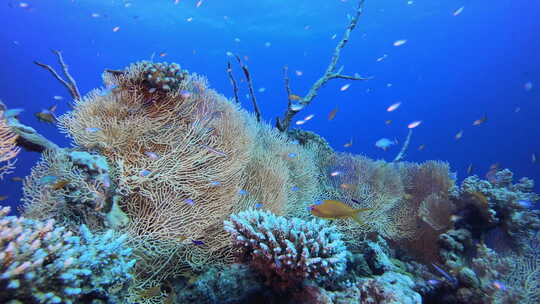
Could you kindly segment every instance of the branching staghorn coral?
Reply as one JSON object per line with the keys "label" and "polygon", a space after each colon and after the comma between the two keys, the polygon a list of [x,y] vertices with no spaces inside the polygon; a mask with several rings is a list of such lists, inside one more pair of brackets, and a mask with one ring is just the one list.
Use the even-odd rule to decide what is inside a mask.
{"label": "branching staghorn coral", "polygon": [[122,247],[127,235],[119,235],[110,230],[101,235],[93,235],[84,224],[80,229],[80,236],[76,236],[64,227],[56,225],[54,220],[38,221],[21,217],[6,216],[10,208],[1,208],[0,213],[0,290],[0,302],[5,303],[56,303],[82,303],[82,301],[94,301],[91,303],[108,303],[123,300],[125,289],[131,280],[130,272],[135,262],[131,257],[131,249]]}
{"label": "branching staghorn coral", "polygon": [[0,179],[2,179],[4,175],[9,174],[14,167],[14,161],[12,161],[18,154],[20,152],[20,148],[16,144],[17,138],[19,136],[12,132],[4,116],[4,112],[0,109]]}
{"label": "branching staghorn coral", "polygon": [[229,221],[224,222],[224,229],[231,234],[234,245],[249,259],[249,263],[266,277],[268,284],[278,289],[283,289],[296,286],[306,279],[316,280],[327,280],[341,276],[345,269],[348,252],[341,238],[341,233],[333,226],[327,226],[324,221],[316,219],[305,221],[298,218],[289,219],[263,211],[250,209],[231,216]]}

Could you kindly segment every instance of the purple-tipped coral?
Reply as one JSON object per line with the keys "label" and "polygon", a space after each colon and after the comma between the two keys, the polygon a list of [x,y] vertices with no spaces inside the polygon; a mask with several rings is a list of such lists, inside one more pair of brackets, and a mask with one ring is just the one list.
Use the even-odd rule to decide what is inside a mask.
{"label": "purple-tipped coral", "polygon": [[281,288],[291,287],[301,282],[305,279],[320,280],[330,280],[338,277],[344,273],[348,251],[335,226],[329,226],[320,220],[305,221],[297,218],[289,219],[268,212],[256,210],[247,210],[231,216],[230,221],[224,221],[224,228],[233,236],[233,244],[239,248],[243,254],[250,261],[251,265],[262,273],[274,287]]}

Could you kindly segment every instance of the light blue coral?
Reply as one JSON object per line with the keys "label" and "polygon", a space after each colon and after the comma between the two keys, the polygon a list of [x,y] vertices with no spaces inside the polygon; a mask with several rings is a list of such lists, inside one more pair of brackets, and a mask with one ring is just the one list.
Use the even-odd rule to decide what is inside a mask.
{"label": "light blue coral", "polygon": [[297,218],[288,219],[262,210],[247,210],[231,216],[229,221],[224,221],[224,228],[233,236],[233,243],[245,255],[249,256],[250,264],[266,276],[269,282],[276,287],[286,287],[302,282],[305,278],[317,281],[336,279],[344,273],[346,266],[346,260],[349,253],[342,240],[342,236],[336,227],[318,219],[307,221]]}
{"label": "light blue coral", "polygon": [[79,303],[82,298],[98,301],[118,302],[121,296],[118,291],[123,290],[132,278],[130,271],[136,262],[131,257],[131,249],[124,247],[125,235],[120,236],[110,230],[101,235],[95,235],[84,225],[80,227],[80,237],[62,227],[56,226],[53,220],[47,222],[37,221],[21,217],[6,216],[10,208],[3,208],[0,213],[0,302],[19,301],[26,303]]}

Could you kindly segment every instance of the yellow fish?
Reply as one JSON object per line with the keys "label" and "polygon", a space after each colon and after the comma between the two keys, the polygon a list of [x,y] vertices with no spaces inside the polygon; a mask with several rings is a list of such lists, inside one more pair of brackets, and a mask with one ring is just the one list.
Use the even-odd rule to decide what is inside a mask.
{"label": "yellow fish", "polygon": [[363,224],[358,217],[359,213],[371,210],[371,208],[363,208],[355,209],[340,201],[334,200],[324,200],[317,204],[311,205],[309,208],[312,215],[323,218],[330,219],[339,219],[350,218],[360,224]]}

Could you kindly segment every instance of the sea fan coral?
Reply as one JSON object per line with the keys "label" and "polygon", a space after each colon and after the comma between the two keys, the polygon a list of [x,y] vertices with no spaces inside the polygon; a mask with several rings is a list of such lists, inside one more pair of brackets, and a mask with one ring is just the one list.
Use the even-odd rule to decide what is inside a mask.
{"label": "sea fan coral", "polygon": [[[170,90],[150,92],[147,87],[148,64],[143,62],[132,65],[122,72],[104,73],[106,85],[113,90],[95,90],[76,103],[74,110],[59,118],[60,128],[69,135],[80,148],[98,152],[106,158],[108,163],[122,168],[121,172],[112,182],[121,188],[122,197],[117,204],[130,220],[123,231],[128,233],[136,255],[144,260],[136,270],[143,286],[149,286],[145,282],[162,280],[189,267],[198,268],[206,264],[217,264],[228,260],[224,248],[231,244],[222,228],[222,222],[232,211],[240,196],[238,192],[244,185],[242,174],[249,160],[255,137],[254,120],[237,106],[207,87],[205,78],[178,72],[174,85],[170,85]],[[159,266],[148,273],[147,265]]]}
{"label": "sea fan coral", "polygon": [[4,118],[4,112],[0,110],[0,175],[0,179],[2,179],[4,175],[9,174],[14,167],[14,163],[12,160],[17,156],[21,149],[17,147],[16,143],[18,136],[11,131],[9,126]]}
{"label": "sea fan coral", "polygon": [[115,234],[112,229],[101,235],[94,235],[84,226],[80,226],[80,236],[76,236],[71,232],[62,227],[55,224],[54,219],[45,222],[19,217],[6,216],[10,208],[2,208],[0,212],[0,289],[0,299],[2,303],[17,301],[28,303],[81,303],[82,299],[109,301],[115,302],[121,299],[122,292],[131,279],[130,271],[136,261],[130,259],[132,249],[121,247],[128,236]]}
{"label": "sea fan coral", "polygon": [[249,257],[251,265],[265,275],[269,284],[276,288],[281,289],[293,286],[301,282],[305,279],[318,280],[329,280],[334,279],[342,275],[345,269],[348,252],[344,243],[341,239],[341,235],[334,226],[327,226],[324,221],[315,219],[310,221],[306,221],[296,218],[288,219],[268,212],[257,210],[246,210],[230,217],[230,221],[224,221],[225,230],[231,234],[234,244],[244,255]]}

